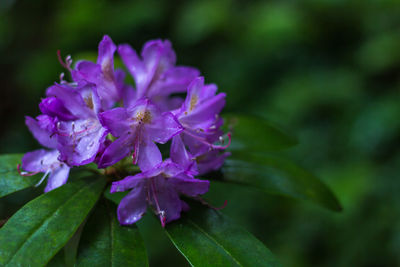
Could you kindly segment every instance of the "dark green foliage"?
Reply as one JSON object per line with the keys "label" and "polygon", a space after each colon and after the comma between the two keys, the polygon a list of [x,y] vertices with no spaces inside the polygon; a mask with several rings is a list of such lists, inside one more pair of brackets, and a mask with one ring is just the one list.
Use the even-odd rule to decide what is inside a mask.
{"label": "dark green foliage", "polygon": [[81,180],[77,182],[68,184],[41,196],[30,202],[18,211],[0,230],[0,266],[19,266],[23,265],[36,266],[40,266],[46,264],[64,245],[72,236],[87,215],[98,199],[104,187],[105,181],[103,178],[94,178],[87,180]]}
{"label": "dark green foliage", "polygon": [[261,118],[247,115],[230,114],[223,116],[225,123],[225,129],[232,132],[232,143],[229,149],[234,150],[239,150],[264,151],[279,150],[291,147],[297,144],[297,140],[289,135],[266,120]]}
{"label": "dark green foliage", "polygon": [[258,154],[242,152],[233,152],[231,157],[225,161],[226,163],[222,170],[223,174],[223,181],[238,183],[251,186],[257,189],[263,190],[269,193],[287,196],[300,199],[310,200],[318,204],[334,211],[339,211],[342,209],[337,199],[328,187],[312,174],[288,160],[281,157],[263,154]]}
{"label": "dark green foliage", "polygon": [[147,256],[143,241],[136,226],[120,226],[116,216],[116,211],[115,204],[105,200],[99,203],[89,218],[85,226],[79,247],[79,249],[76,266],[148,266]]}
{"label": "dark green foliage", "polygon": [[7,195],[34,185],[38,182],[43,174],[38,174],[34,176],[30,177],[22,176],[18,173],[17,167],[21,162],[23,154],[8,154],[4,155],[0,155],[0,198]]}
{"label": "dark green foliage", "polygon": [[193,204],[190,212],[182,217],[179,221],[172,223],[165,228],[166,232],[178,250],[182,253],[192,266],[250,266],[281,266],[269,250],[258,240],[245,230],[231,222],[228,218],[219,212],[205,207]]}

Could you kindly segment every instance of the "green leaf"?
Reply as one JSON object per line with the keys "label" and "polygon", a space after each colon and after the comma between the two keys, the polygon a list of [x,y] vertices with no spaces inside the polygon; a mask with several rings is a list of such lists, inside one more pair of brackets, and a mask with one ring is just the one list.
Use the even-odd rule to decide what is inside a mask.
{"label": "green leaf", "polygon": [[85,224],[85,220],[79,227],[78,229],[72,237],[66,244],[63,249],[65,264],[67,267],[71,267],[75,266],[75,263],[78,251],[78,248],[81,236]]}
{"label": "green leaf", "polygon": [[252,116],[235,114],[228,114],[223,116],[225,123],[225,130],[232,132],[232,143],[230,147],[231,150],[235,150],[250,149],[254,151],[274,151],[292,147],[298,143],[296,139],[290,136],[280,129],[274,126],[269,122],[262,118]]}
{"label": "green leaf", "polygon": [[105,191],[104,193],[104,197],[110,200],[116,204],[118,205],[123,198],[129,193],[129,191],[121,192],[110,193],[111,186],[108,186]]}
{"label": "green leaf", "polygon": [[23,154],[8,154],[4,155],[0,155],[0,198],[7,195],[24,189],[31,186],[35,185],[40,179],[41,174],[30,177],[22,176],[18,173],[17,167],[21,162]]}
{"label": "green leaf", "polygon": [[225,161],[225,165],[222,169],[223,177],[224,181],[243,184],[255,187],[269,193],[287,196],[299,199],[310,200],[324,207],[334,211],[341,211],[342,207],[337,199],[330,189],[316,177],[314,175],[290,161],[276,156],[261,154],[256,154],[236,151]]}
{"label": "green leaf", "polygon": [[89,219],[83,231],[78,251],[77,266],[148,266],[146,250],[142,239],[138,230],[135,225],[129,227],[120,225],[116,217],[116,212],[115,205],[108,200],[104,200],[98,205]]}
{"label": "green leaf", "polygon": [[100,196],[105,184],[105,179],[101,178],[94,179],[82,179],[76,182],[67,184],[43,195],[33,200],[20,209],[0,230],[0,266],[43,266],[61,249],[72,236],[83,221]]}
{"label": "green leaf", "polygon": [[46,266],[49,267],[66,267],[65,257],[64,250],[60,250],[50,261]]}
{"label": "green leaf", "polygon": [[280,263],[276,260],[274,256],[261,242],[248,232],[242,228],[236,225],[228,218],[219,212],[196,204],[192,208],[188,214],[184,214],[180,220],[167,225],[165,229],[167,234],[176,247],[188,261],[193,266],[225,266],[280,266]]}

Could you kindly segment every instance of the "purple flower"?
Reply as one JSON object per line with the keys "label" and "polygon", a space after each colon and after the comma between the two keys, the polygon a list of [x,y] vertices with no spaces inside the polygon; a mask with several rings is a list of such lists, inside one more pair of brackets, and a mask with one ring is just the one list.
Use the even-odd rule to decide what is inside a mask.
{"label": "purple flower", "polygon": [[[190,153],[195,157],[202,155],[213,149],[222,150],[226,148],[230,144],[224,145],[215,145],[214,143],[218,141],[223,141],[223,132],[219,129],[223,122],[219,115],[220,112],[225,104],[225,94],[223,93],[216,94],[217,88],[215,85],[204,85],[204,77],[197,77],[188,87],[188,94],[181,108],[173,112],[184,128],[181,134],[182,141],[189,149]],[[229,142],[230,140],[230,134],[228,134]]]}
{"label": "purple flower", "polygon": [[[42,149],[27,153],[23,156],[21,175],[32,175],[40,172],[44,173],[42,181],[49,175],[46,192],[64,184],[68,178],[70,167],[83,165],[94,162],[101,168],[106,168],[127,157],[132,156],[132,163],[139,166],[141,173],[134,175],[113,183],[111,192],[131,190],[118,206],[118,217],[121,224],[132,224],[140,219],[150,204],[159,217],[163,226],[168,222],[178,219],[182,211],[189,209],[188,205],[180,199],[181,195],[193,197],[208,205],[200,196],[208,191],[209,181],[195,179],[194,176],[218,169],[229,154],[223,150],[230,144],[224,144],[224,134],[221,128],[223,120],[218,116],[225,104],[225,93],[217,93],[217,87],[213,84],[206,85],[198,70],[190,67],[176,66],[176,56],[169,41],[156,40],[147,42],[144,46],[140,56],[128,45],[118,46],[118,52],[135,82],[135,88],[124,83],[125,73],[121,70],[114,70],[114,54],[117,48],[109,36],[104,36],[99,45],[97,62],[78,61],[75,68],[71,68],[72,61],[69,55],[64,63],[59,56],[60,63],[71,72],[72,82],[65,81],[62,73],[60,83],[47,88],[46,97],[40,101],[39,107],[42,114],[35,120],[27,116],[26,124],[36,139],[49,150]],[[171,140],[169,159],[163,161],[161,153],[156,143],[164,144]],[[187,92],[185,99],[173,95]]]}
{"label": "purple flower", "polygon": [[161,113],[159,109],[147,99],[140,99],[134,106],[127,108],[117,108],[104,112],[99,115],[102,125],[108,129],[117,139],[106,148],[99,162],[99,167],[102,168],[112,165],[133,152],[133,162],[138,164],[142,171],[148,170],[162,161],[161,153],[154,142],[160,143],[164,144],[175,135],[182,131],[182,126],[176,120],[172,113],[168,112]]}
{"label": "purple flower", "polygon": [[[96,88],[93,84],[82,83],[74,87],[67,85],[61,85],[57,84],[48,88],[47,93],[48,98],[41,101],[41,110],[46,113],[56,115],[57,120],[55,133],[57,137],[57,148],[60,153],[59,160],[65,162],[70,166],[76,166],[88,164],[94,160],[102,144],[105,140],[107,133],[106,129],[100,124],[97,115],[101,108],[100,100]],[[51,99],[57,99],[57,102],[53,100]],[[55,110],[50,113],[49,110]],[[61,116],[56,114],[62,114]]]}
{"label": "purple flower", "polygon": [[116,50],[116,47],[109,36],[105,35],[100,43],[99,42],[97,64],[89,61],[78,61],[76,65],[75,69],[71,70],[72,77],[75,82],[86,81],[95,84],[97,88],[97,92],[101,103],[102,108],[107,109],[111,108],[114,104],[122,99],[124,87],[123,81],[125,77],[125,73],[121,70],[114,71],[114,64],[113,57]]}
{"label": "purple flower", "polygon": [[175,66],[176,60],[176,56],[169,41],[154,40],[146,43],[143,48],[141,54],[141,59],[137,54],[128,44],[118,45],[118,51],[128,70],[134,78],[136,86],[136,100],[145,97],[149,98],[163,110],[174,108],[179,106],[180,102],[175,99],[169,99],[168,96],[173,93],[185,92],[188,84],[196,77],[200,74],[197,69],[189,67]]}
{"label": "purple flower", "polygon": [[168,160],[166,160],[149,170],[138,174],[134,176],[129,176],[122,180],[112,184],[111,193],[132,189],[127,196],[122,199],[118,207],[118,219],[121,224],[126,225],[132,224],[138,221],[146,211],[148,204],[152,206],[159,218],[164,228],[165,223],[178,219],[180,216],[181,211],[185,211],[189,209],[188,205],[179,198],[181,194],[188,196],[195,197],[207,192],[209,188],[209,181],[195,179],[191,176],[180,166]]}
{"label": "purple flower", "polygon": [[39,173],[44,173],[43,177],[37,185],[41,184],[45,178],[49,175],[49,179],[45,188],[45,192],[52,190],[66,183],[69,173],[70,168],[65,164],[58,160],[59,152],[55,149],[57,145],[56,139],[52,134],[54,124],[53,119],[46,115],[39,115],[36,120],[30,117],[26,117],[26,124],[31,132],[41,145],[52,150],[47,150],[41,149],[26,153],[22,159],[22,168],[27,172],[19,172],[25,176],[30,176]]}

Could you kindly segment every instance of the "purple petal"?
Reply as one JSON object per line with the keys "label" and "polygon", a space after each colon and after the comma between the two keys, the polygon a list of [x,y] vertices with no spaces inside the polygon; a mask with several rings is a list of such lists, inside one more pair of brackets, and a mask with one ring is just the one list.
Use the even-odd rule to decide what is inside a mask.
{"label": "purple petal", "polygon": [[61,164],[58,160],[59,153],[57,150],[53,150],[49,151],[43,149],[39,149],[25,154],[22,159],[22,168],[27,171],[30,172],[46,172],[52,168],[58,167]]}
{"label": "purple petal", "polygon": [[144,181],[148,176],[144,173],[139,173],[133,176],[128,176],[123,179],[112,183],[111,189],[110,191],[111,193],[127,191],[128,190],[136,187],[140,185],[142,185],[144,184],[140,182]]}
{"label": "purple petal", "polygon": [[70,169],[67,165],[63,164],[61,166],[53,170],[52,171],[48,179],[48,181],[46,187],[45,186],[44,192],[48,192],[63,185],[67,182],[69,174]]}
{"label": "purple petal", "polygon": [[163,72],[159,70],[165,70],[175,65],[176,57],[175,53],[172,49],[171,43],[167,40],[163,41],[159,40],[153,40],[147,42],[144,46],[141,54],[144,63],[146,67],[152,74],[156,73],[157,69],[161,72]]}
{"label": "purple petal", "polygon": [[193,129],[204,129],[209,127],[215,122],[218,117],[218,115],[221,111],[225,105],[225,93],[221,93],[213,97],[202,103],[192,110],[188,112],[189,113],[178,120],[183,124],[188,126]]}
{"label": "purple petal", "polygon": [[180,133],[183,129],[183,128],[172,113],[168,112],[164,113],[160,116],[158,112],[154,111],[150,114],[152,114],[152,119],[151,124],[146,124],[146,133],[149,137],[153,141],[164,144],[174,136]]}
{"label": "purple petal", "polygon": [[55,97],[48,97],[43,99],[39,105],[41,112],[45,114],[50,116],[59,118],[61,120],[67,121],[76,119],[76,117],[69,112],[65,107],[61,100]]}
{"label": "purple petal", "polygon": [[143,137],[146,138],[140,141],[140,142],[138,154],[138,165],[139,167],[143,172],[153,168],[162,162],[162,156],[160,151],[155,143],[148,139],[148,137]]}
{"label": "purple petal", "polygon": [[215,171],[221,168],[225,160],[230,154],[229,152],[221,153],[218,151],[214,150],[198,157],[197,158],[197,166],[199,171],[199,175],[202,175],[207,173],[211,171]]}
{"label": "purple petal", "polygon": [[94,160],[102,142],[104,141],[107,134],[107,130],[101,126],[99,122],[95,119],[89,119],[87,120],[81,120],[70,122],[59,122],[58,127],[58,133],[57,137],[58,143],[58,148],[60,152],[60,160],[65,162],[70,166],[78,166],[88,164]]}
{"label": "purple petal", "polygon": [[152,194],[151,201],[152,205],[156,208],[157,204],[155,200],[156,197],[159,205],[160,211],[164,212],[166,218],[166,222],[170,222],[180,218],[180,214],[182,210],[182,204],[179,195],[175,189],[168,182],[164,177],[160,177],[155,180],[155,186],[156,192]]}
{"label": "purple petal", "polygon": [[186,172],[187,171],[193,175],[197,175],[197,170],[196,163],[193,156],[187,151],[183,142],[182,141],[181,136],[177,135],[173,137],[170,152],[170,156],[172,161],[178,164],[184,168]]}
{"label": "purple petal", "polygon": [[131,126],[132,123],[126,109],[124,108],[119,107],[100,113],[99,115],[99,119],[101,123],[106,129],[110,131],[113,136],[117,137],[129,134],[129,132],[132,132],[133,130]]}
{"label": "purple petal", "polygon": [[186,92],[188,86],[194,79],[200,75],[200,72],[195,68],[179,66],[180,67],[171,67],[165,71],[162,75],[160,75],[159,79],[155,80],[152,86],[151,93],[150,91],[148,97],[158,97],[162,95],[166,96],[175,93]]}
{"label": "purple petal", "polygon": [[209,181],[207,180],[201,180],[192,178],[183,174],[178,177],[172,178],[168,180],[172,187],[180,193],[189,196],[196,196],[204,194],[209,191]]}
{"label": "purple petal", "polygon": [[126,135],[121,137],[117,139],[106,148],[98,161],[98,167],[101,168],[105,168],[114,164],[124,158],[130,154],[133,148],[133,141],[131,136]]}
{"label": "purple petal", "polygon": [[[78,88],[73,88],[69,86],[65,85],[61,85],[55,84],[57,85],[52,86],[47,89],[47,95],[56,97],[61,100],[64,105],[70,113],[79,118],[87,118],[95,116],[95,114],[91,107],[90,103],[87,104],[79,92]],[[87,84],[82,86],[91,86]]]}
{"label": "purple petal", "polygon": [[44,122],[45,117],[47,118],[46,122],[50,123],[52,123],[47,121],[51,118],[48,118],[45,114],[40,117],[42,123],[41,123],[30,117],[26,116],[25,118],[25,122],[27,126],[35,138],[42,145],[48,148],[56,148],[57,146],[57,139],[49,129],[53,127],[53,126],[44,125],[45,121]]}
{"label": "purple petal", "polygon": [[146,192],[145,188],[141,182],[134,188],[132,190],[129,194],[122,199],[118,207],[117,213],[119,222],[123,225],[129,225],[134,223],[141,219],[147,208],[146,197]]}
{"label": "purple petal", "polygon": [[125,44],[118,46],[118,52],[121,57],[122,60],[127,67],[128,70],[134,78],[138,92],[138,96],[139,95],[143,96],[145,88],[143,87],[145,84],[147,80],[147,72],[145,67],[141,60],[139,58],[135,50],[130,47],[132,46]]}
{"label": "purple petal", "polygon": [[102,70],[105,77],[112,76],[113,76],[113,67],[114,63],[113,60],[113,56],[116,50],[116,46],[115,45],[109,36],[105,35],[102,40],[99,44],[98,51],[98,55],[97,64],[99,64],[100,65]]}

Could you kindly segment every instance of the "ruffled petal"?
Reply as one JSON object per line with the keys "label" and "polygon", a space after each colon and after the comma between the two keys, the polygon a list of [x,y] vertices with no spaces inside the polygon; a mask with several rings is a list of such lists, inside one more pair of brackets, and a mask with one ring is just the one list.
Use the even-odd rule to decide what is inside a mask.
{"label": "ruffled petal", "polygon": [[[85,118],[94,117],[95,115],[94,111],[90,108],[94,106],[87,104],[79,92],[80,88],[75,88],[65,85],[55,84],[57,85],[52,86],[47,89],[47,96],[51,96],[56,97],[61,100],[63,104],[69,112],[78,118]],[[83,84],[82,87],[87,87],[85,86],[91,87],[91,84]]]}
{"label": "ruffled petal", "polygon": [[100,148],[102,141],[103,143],[107,134],[107,130],[99,123],[97,119],[90,119],[86,120],[81,120],[70,122],[58,122],[58,133],[57,137],[58,143],[58,148],[60,152],[60,160],[65,162],[70,166],[78,166],[87,164],[91,162],[95,159],[96,155]]}
{"label": "ruffled petal", "polygon": [[58,119],[66,121],[71,120],[77,119],[77,117],[71,114],[65,107],[62,101],[59,99],[55,97],[48,97],[43,99],[39,105],[40,111],[44,114],[54,117],[57,117]]}

